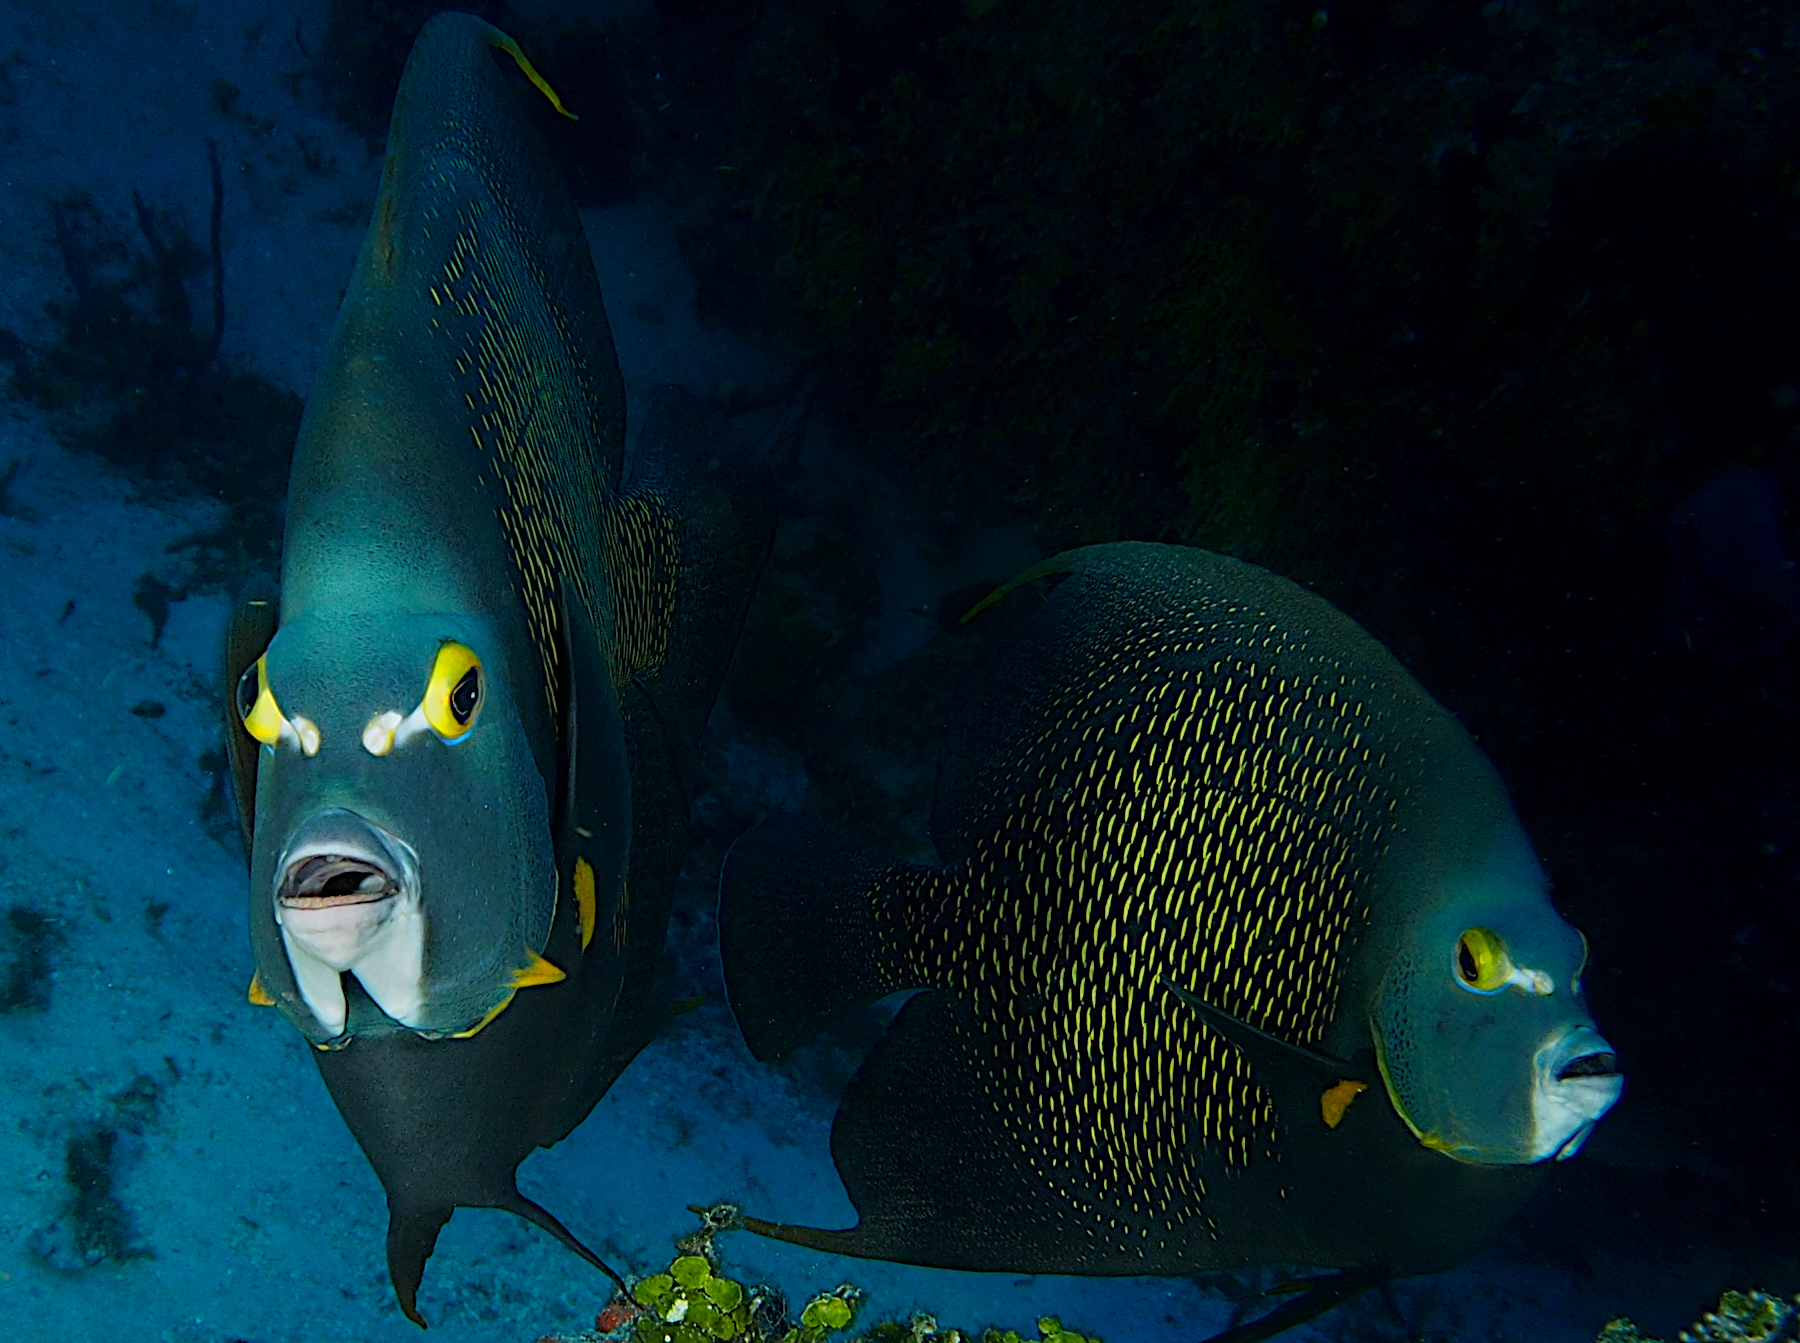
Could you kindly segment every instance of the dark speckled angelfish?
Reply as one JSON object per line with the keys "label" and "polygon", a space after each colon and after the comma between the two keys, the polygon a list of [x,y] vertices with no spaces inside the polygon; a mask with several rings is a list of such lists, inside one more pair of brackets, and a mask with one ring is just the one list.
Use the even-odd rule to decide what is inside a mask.
{"label": "dark speckled angelfish", "polygon": [[408,1317],[437,1233],[456,1205],[508,1208],[600,1261],[514,1184],[519,1161],[578,1125],[645,1038],[657,1015],[649,1001],[687,814],[676,762],[697,743],[769,539],[767,470],[690,438],[691,417],[651,416],[630,485],[622,488],[623,391],[597,282],[572,205],[523,106],[528,80],[555,101],[511,39],[470,15],[444,14],[421,31],[398,93],[376,210],[302,423],[293,466],[279,603],[248,601],[232,626],[227,664],[234,785],[251,843],[252,1000],[274,1004],[313,1044],[325,1082],[388,1192],[390,1274]]}
{"label": "dark speckled angelfish", "polygon": [[[1036,1273],[1177,1274],[1271,1264],[1345,1271],[1266,1320],[1265,1334],[1332,1305],[1381,1275],[1433,1271],[1463,1260],[1501,1225],[1536,1183],[1536,1162],[1571,1156],[1622,1088],[1611,1048],[1595,1030],[1580,991],[1585,942],[1551,907],[1539,864],[1494,771],[1463,730],[1370,636],[1318,597],[1261,569],[1195,549],[1124,543],[1073,551],[1036,567],[1002,589],[1022,611],[949,728],[932,825],[943,867],[900,865],[802,818],[775,818],[739,840],[724,866],[720,918],[726,985],[746,1040],[760,1059],[788,1050],[845,1007],[916,988],[844,1093],[831,1150],[861,1220],[847,1231],[753,1222],[760,1232],[824,1250],[943,1267]],[[1047,596],[1029,583],[1066,575]]]}

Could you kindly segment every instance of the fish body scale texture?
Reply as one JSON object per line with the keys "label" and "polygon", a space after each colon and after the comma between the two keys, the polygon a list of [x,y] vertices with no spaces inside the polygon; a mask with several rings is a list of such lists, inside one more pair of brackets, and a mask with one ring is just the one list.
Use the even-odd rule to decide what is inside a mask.
{"label": "fish body scale texture", "polygon": [[1165,977],[1246,1023],[1292,1043],[1317,1047],[1339,1011],[1344,966],[1372,912],[1366,896],[1378,884],[1395,810],[1407,790],[1384,743],[1382,694],[1367,695],[1352,670],[1261,607],[1184,594],[1185,600],[1126,603],[1124,637],[1078,643],[1078,674],[1062,680],[1031,734],[1016,743],[1020,770],[1012,801],[972,835],[968,856],[946,869],[896,869],[871,892],[884,943],[905,950],[889,964],[893,988],[922,984],[945,991],[962,1006],[954,1029],[981,1037],[967,1055],[985,1062],[978,1086],[1036,1175],[1111,1251],[1157,1255],[1174,1242],[1218,1234],[1205,1217],[1206,1171],[1244,1166],[1275,1143],[1273,1108],[1239,1052],[1161,986]]}

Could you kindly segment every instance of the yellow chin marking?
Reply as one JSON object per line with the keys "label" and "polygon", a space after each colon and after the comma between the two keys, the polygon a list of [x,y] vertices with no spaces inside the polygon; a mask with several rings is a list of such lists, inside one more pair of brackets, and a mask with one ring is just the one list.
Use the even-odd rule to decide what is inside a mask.
{"label": "yellow chin marking", "polygon": [[476,1023],[466,1030],[453,1033],[451,1039],[467,1039],[476,1035],[495,1019],[511,1002],[515,994],[509,991],[502,1000],[493,1007]]}
{"label": "yellow chin marking", "polygon": [[1340,1124],[1345,1113],[1358,1094],[1367,1089],[1367,1084],[1361,1081],[1345,1079],[1340,1081],[1321,1094],[1320,1101],[1321,1115],[1327,1127],[1334,1129]]}
{"label": "yellow chin marking", "polygon": [[518,989],[528,987],[558,982],[567,977],[564,972],[542,957],[534,954],[530,966],[514,971],[512,984],[505,996],[476,1023],[465,1030],[452,1033],[451,1039],[466,1039],[475,1036],[500,1015],[514,998]]}
{"label": "yellow chin marking", "polygon": [[259,975],[254,973],[247,992],[247,1000],[253,1005],[266,1007],[275,1005],[275,1001],[261,985]]}
{"label": "yellow chin marking", "polygon": [[1455,1149],[1454,1145],[1434,1131],[1433,1132],[1419,1134],[1419,1141],[1427,1149],[1454,1155]]}
{"label": "yellow chin marking", "polygon": [[573,882],[578,908],[581,947],[585,952],[594,934],[596,918],[595,876],[591,865],[583,858],[578,857],[574,864]]}

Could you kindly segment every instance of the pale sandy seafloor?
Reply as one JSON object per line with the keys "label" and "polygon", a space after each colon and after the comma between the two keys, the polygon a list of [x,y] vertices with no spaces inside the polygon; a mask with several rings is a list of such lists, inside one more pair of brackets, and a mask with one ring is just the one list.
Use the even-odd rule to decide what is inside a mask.
{"label": "pale sandy seafloor", "polygon": [[[227,603],[221,595],[179,602],[158,645],[131,595],[139,576],[169,564],[165,548],[210,520],[207,507],[147,503],[95,460],[63,450],[42,413],[12,403],[0,410],[0,465],[19,459],[0,531],[0,902],[49,920],[44,960],[0,967],[15,992],[35,978],[42,1003],[0,1015],[0,1343],[119,1339],[278,1342],[416,1339],[386,1283],[381,1190],[327,1098],[302,1041],[274,1015],[248,1006],[243,861],[229,829],[203,816],[213,782],[199,761],[219,741],[215,660]],[[134,187],[204,232],[207,138],[217,139],[226,168],[225,238],[230,310],[223,357],[304,393],[353,257],[378,168],[359,139],[290,93],[281,76],[305,63],[294,34],[323,32],[323,5],[281,10],[248,4],[12,0],[0,15],[0,247],[0,325],[44,341],[43,308],[66,284],[50,230],[50,203],[78,190],[123,219]],[[694,1223],[684,1205],[729,1197],[764,1215],[843,1226],[852,1216],[828,1158],[829,1098],[753,1065],[716,1000],[670,1026],[568,1142],[525,1163],[520,1183],[626,1273],[655,1272]],[[1046,1313],[1120,1343],[1188,1343],[1221,1328],[1231,1313],[1223,1296],[1179,1280],[1108,1281],[943,1273],[824,1258],[735,1235],[722,1242],[728,1273],[777,1283],[795,1299],[850,1279],[868,1291],[864,1320],[930,1311],[947,1325],[1028,1327]],[[541,1234],[501,1214],[461,1211],[444,1233],[420,1297],[434,1340],[528,1340],[585,1329],[607,1294],[605,1281]],[[658,205],[642,202],[585,215],[628,381],[636,393],[660,383],[772,385],[782,370],[727,333],[703,330],[692,317],[692,287]],[[1295,1335],[1581,1341],[1627,1302],[1565,1271],[1488,1258],[1396,1289],[1405,1324],[1372,1300]],[[88,1265],[74,1239],[69,1151],[102,1151],[109,1132],[123,1256]],[[878,571],[907,568],[902,507],[870,523],[896,552],[872,556]],[[782,757],[741,771],[768,794],[805,792]],[[242,90],[231,118],[219,112],[208,87],[223,78]]]}

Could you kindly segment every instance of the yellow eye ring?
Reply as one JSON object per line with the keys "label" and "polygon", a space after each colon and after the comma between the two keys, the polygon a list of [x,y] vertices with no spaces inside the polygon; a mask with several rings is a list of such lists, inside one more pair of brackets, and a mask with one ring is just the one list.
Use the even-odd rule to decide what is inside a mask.
{"label": "yellow eye ring", "polygon": [[1469,991],[1485,994],[1495,993],[1507,985],[1514,976],[1514,967],[1503,939],[1494,930],[1484,927],[1466,929],[1459,937],[1453,956],[1454,973],[1459,984]]}
{"label": "yellow eye ring", "polygon": [[241,719],[247,731],[254,739],[272,748],[279,744],[286,720],[268,683],[264,655],[248,668],[240,679],[237,691],[237,701]]}
{"label": "yellow eye ring", "polygon": [[468,736],[475,726],[486,693],[480,659],[468,646],[452,641],[440,646],[421,706],[428,725],[448,744],[456,744]]}

